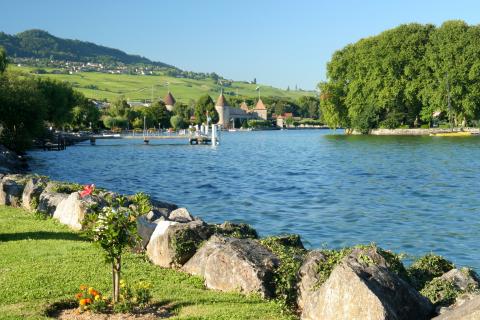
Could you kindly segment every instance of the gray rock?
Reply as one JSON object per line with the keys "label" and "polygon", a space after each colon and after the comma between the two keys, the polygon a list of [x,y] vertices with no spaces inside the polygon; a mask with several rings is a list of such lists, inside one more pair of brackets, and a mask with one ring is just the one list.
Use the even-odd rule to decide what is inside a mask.
{"label": "gray rock", "polygon": [[463,268],[461,269],[453,269],[442,275],[440,278],[446,280],[450,282],[459,289],[464,291],[468,289],[475,289],[479,287],[479,281],[478,277],[475,272],[467,268]]}
{"label": "gray rock", "polygon": [[[22,207],[29,211],[37,210],[41,193],[43,192],[46,186],[47,182],[47,178],[37,177],[31,177],[27,182],[23,191],[22,198]],[[36,202],[36,207],[31,206]]]}
{"label": "gray rock", "polygon": [[22,194],[25,187],[26,181],[26,176],[17,174],[13,175],[8,175],[4,176],[0,183],[0,205],[7,205],[17,207],[21,207]]}
{"label": "gray rock", "polygon": [[432,319],[434,320],[476,320],[480,319],[480,295],[478,295],[473,297],[459,306],[451,309]]}
{"label": "gray rock", "polygon": [[[56,211],[57,207],[63,200],[67,199],[69,195],[68,194],[53,192],[48,192],[46,188],[41,194],[39,198],[39,204],[37,210],[38,211],[48,215],[53,216],[54,212]],[[48,184],[47,187],[48,189]]]}
{"label": "gray rock", "polygon": [[147,246],[147,255],[154,264],[164,267],[177,267],[182,265],[194,255],[201,242],[209,238],[211,231],[209,226],[203,222],[195,221],[187,223],[180,223],[173,221],[159,221],[153,233]]}
{"label": "gray rock", "polygon": [[95,196],[86,196],[85,198],[81,198],[79,192],[72,192],[67,198],[63,200],[58,204],[56,209],[52,217],[56,219],[61,223],[67,225],[71,228],[75,230],[82,230],[82,223],[89,211],[92,206],[100,208],[102,203],[101,199]]}
{"label": "gray rock", "polygon": [[141,240],[142,249],[146,248],[155,229],[157,225],[156,223],[150,222],[148,218],[145,216],[141,216],[136,219],[137,229],[138,235],[140,236]]}
{"label": "gray rock", "polygon": [[194,220],[193,216],[192,216],[186,208],[180,208],[171,212],[168,217],[169,220],[178,222],[183,223],[190,222]]}
{"label": "gray rock", "polygon": [[334,268],[327,281],[304,297],[304,306],[301,319],[320,319],[324,320],[337,319],[376,319],[383,320],[392,319],[396,320],[429,319],[433,311],[433,305],[408,284],[386,268],[387,262],[373,250],[360,249],[355,251]]}
{"label": "gray rock", "polygon": [[150,200],[154,208],[163,212],[168,212],[168,213],[178,208],[178,206],[174,204],[166,202],[153,199]]}
{"label": "gray rock", "polygon": [[23,172],[26,168],[26,164],[23,158],[19,157],[16,153],[8,149],[2,145],[0,145],[0,173],[8,173]]}
{"label": "gray rock", "polygon": [[273,294],[272,279],[274,269],[279,266],[279,261],[277,257],[261,245],[255,240],[249,239],[227,238],[219,236],[213,236],[207,243],[203,245],[191,259],[183,266],[183,270],[191,274],[198,275],[204,277],[207,288],[225,291],[239,291],[243,293],[258,293],[265,297],[271,297]]}
{"label": "gray rock", "polygon": [[158,219],[162,218],[165,220],[168,218],[169,214],[169,213],[168,209],[164,208],[155,208],[153,209],[145,215],[144,215],[147,220],[151,222],[158,220]]}
{"label": "gray rock", "polygon": [[319,264],[324,263],[326,259],[325,255],[318,250],[314,250],[309,252],[305,258],[303,263],[299,271],[298,276],[300,280],[297,285],[297,289],[298,295],[297,303],[300,310],[304,309],[304,304],[305,300],[316,288],[320,280],[319,275],[318,268],[319,270]]}

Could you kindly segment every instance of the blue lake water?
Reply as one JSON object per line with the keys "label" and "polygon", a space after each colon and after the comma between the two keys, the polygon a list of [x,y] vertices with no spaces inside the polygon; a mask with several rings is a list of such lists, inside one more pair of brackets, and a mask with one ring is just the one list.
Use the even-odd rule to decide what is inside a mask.
{"label": "blue lake water", "polygon": [[147,192],[154,197],[184,206],[208,222],[238,221],[250,223],[263,235],[286,233],[299,233],[308,247],[322,247],[337,248],[354,244],[374,242],[385,248],[415,256],[432,251],[445,256],[461,266],[471,266],[480,271],[480,166],[480,137],[384,137],[332,135],[333,131],[321,130],[222,133],[220,147],[194,146],[153,141],[150,145],[143,145],[141,141],[117,140],[97,140],[97,147],[83,143],[61,152],[34,151],[30,153],[32,170],[59,180],[73,181],[85,184],[90,183],[123,193]]}

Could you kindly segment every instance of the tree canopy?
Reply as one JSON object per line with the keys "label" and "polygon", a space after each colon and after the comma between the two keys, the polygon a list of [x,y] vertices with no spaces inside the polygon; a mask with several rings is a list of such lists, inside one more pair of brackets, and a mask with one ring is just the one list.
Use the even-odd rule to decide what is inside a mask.
{"label": "tree canopy", "polygon": [[0,46],[0,73],[3,73],[5,71],[7,64],[7,60],[6,53],[3,47]]}
{"label": "tree canopy", "polygon": [[[321,112],[327,124],[332,127],[343,126],[365,132],[373,128],[394,128],[402,125],[413,126],[420,122],[429,123],[432,119],[434,112],[439,111],[449,115],[456,123],[463,120],[470,122],[478,120],[480,109],[480,26],[470,26],[462,21],[448,21],[438,27],[413,23],[402,25],[373,37],[362,39],[334,53],[327,67],[327,81],[318,84],[321,94]],[[447,95],[450,95],[452,108],[448,110]]]}
{"label": "tree canopy", "polygon": [[205,94],[198,99],[196,103],[194,113],[197,124],[207,123],[207,113],[208,111],[208,116],[213,120],[209,123],[217,123],[219,118],[218,119],[218,114],[216,110],[215,109],[215,105],[211,97],[207,94]]}

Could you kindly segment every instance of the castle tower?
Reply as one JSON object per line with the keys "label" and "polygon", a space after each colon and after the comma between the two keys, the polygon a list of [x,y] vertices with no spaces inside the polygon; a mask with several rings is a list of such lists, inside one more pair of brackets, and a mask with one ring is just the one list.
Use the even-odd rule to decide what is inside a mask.
{"label": "castle tower", "polygon": [[215,106],[215,108],[219,116],[219,120],[217,124],[221,125],[222,127],[227,128],[229,127],[230,117],[230,112],[227,100],[223,94],[223,90],[222,90],[220,95],[217,100]]}
{"label": "castle tower", "polygon": [[264,120],[267,120],[267,109],[264,104],[262,100],[261,101],[260,97],[255,107],[254,112],[256,112],[258,117]]}
{"label": "castle tower", "polygon": [[250,111],[248,107],[248,106],[245,101],[243,101],[240,106],[240,109],[244,111],[246,112],[244,113],[249,113]]}
{"label": "castle tower", "polygon": [[169,90],[168,92],[163,101],[164,101],[166,107],[168,111],[173,111],[174,106],[176,102],[175,98],[173,96]]}

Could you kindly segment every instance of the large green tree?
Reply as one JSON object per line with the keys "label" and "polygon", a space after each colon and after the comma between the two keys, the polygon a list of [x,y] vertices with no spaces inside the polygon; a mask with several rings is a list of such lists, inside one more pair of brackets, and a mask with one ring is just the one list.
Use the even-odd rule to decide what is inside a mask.
{"label": "large green tree", "polygon": [[33,139],[41,135],[44,128],[44,123],[48,102],[41,91],[38,87],[38,82],[31,78],[22,76],[15,74],[5,74],[0,77],[0,124],[1,128],[0,139],[1,143],[9,148],[18,152],[24,152],[31,144]]}
{"label": "large green tree", "polygon": [[[334,53],[331,60],[327,65],[327,81],[319,85],[322,97],[320,107],[324,121],[333,126],[340,125],[366,132],[376,127],[394,128],[402,125],[415,126],[419,121],[430,122],[434,111],[442,111],[449,114],[455,122],[477,120],[480,116],[480,27],[468,25],[462,21],[449,21],[437,28],[432,25],[408,24],[383,32],[376,36],[359,40]],[[447,96],[450,97],[451,107],[448,111]]]}
{"label": "large green tree", "polygon": [[6,51],[2,48],[4,47],[0,47],[0,74],[4,72],[7,66],[7,60]]}
{"label": "large green tree", "polygon": [[219,118],[218,119],[218,114],[215,109],[215,105],[211,97],[207,94],[202,96],[198,99],[196,103],[194,112],[196,124],[201,124],[207,122],[207,111],[209,116],[211,119],[211,123],[217,123]]}
{"label": "large green tree", "polygon": [[98,123],[100,119],[100,112],[96,106],[92,102],[87,99],[81,94],[79,92],[75,92],[75,100],[77,101],[76,105],[72,110],[72,126],[79,129],[83,129],[88,128],[95,129],[98,127]]}

